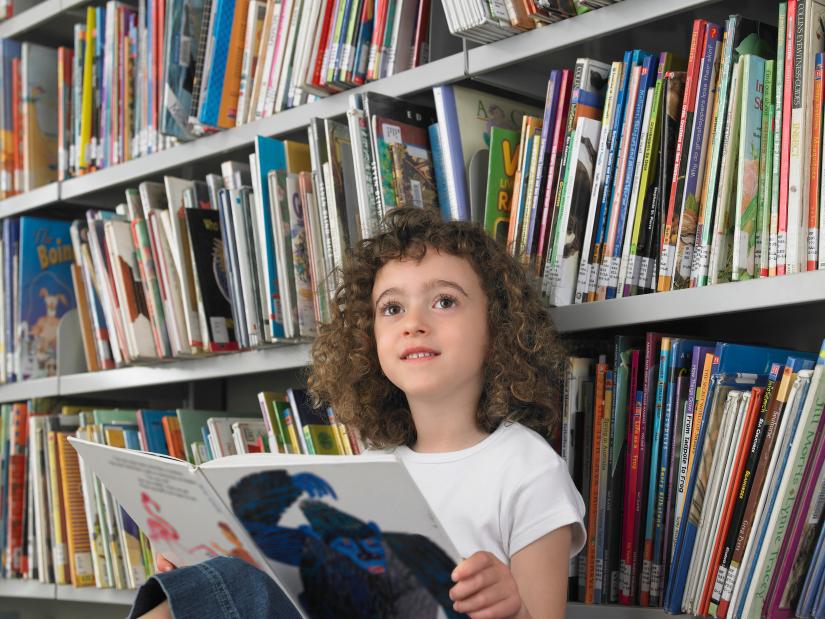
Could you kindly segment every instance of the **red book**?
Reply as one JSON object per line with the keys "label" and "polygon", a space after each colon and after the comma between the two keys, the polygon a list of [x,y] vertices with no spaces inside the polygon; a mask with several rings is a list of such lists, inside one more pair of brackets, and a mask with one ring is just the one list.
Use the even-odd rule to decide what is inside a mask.
{"label": "red book", "polygon": [[8,462],[6,540],[6,552],[5,563],[12,576],[21,576],[23,571],[25,550],[24,545],[24,521],[26,513],[26,483],[28,411],[25,403],[15,403],[12,407],[10,419],[10,429]]}
{"label": "red book", "polygon": [[[675,265],[675,248],[681,213],[682,195],[684,188],[690,141],[690,133],[692,129],[696,95],[705,40],[706,20],[694,20],[679,129],[677,138],[672,181],[663,235],[661,241],[660,276],[658,280],[658,291],[667,291],[671,289],[672,273],[672,265]],[[685,157],[683,161],[683,146]]]}
{"label": "red book", "polygon": [[318,47],[315,58],[315,64],[309,81],[311,85],[321,88],[326,88],[321,78],[323,63],[329,43],[334,2],[329,0],[325,4],[324,14],[321,24],[321,33],[318,39]]}
{"label": "red book", "polygon": [[[806,227],[809,234],[813,233],[815,239],[818,227],[820,177],[821,173],[821,142],[823,103],[823,68],[822,57],[817,55],[819,62],[815,66],[815,73],[813,87],[812,129],[811,144],[811,158],[808,209],[808,219]],[[806,258],[803,262],[806,266],[807,271],[817,270],[818,243],[811,244],[805,243],[808,250]]]}
{"label": "red book", "polygon": [[391,0],[378,0],[374,20],[373,32],[368,62],[367,73],[367,81],[377,80],[380,67],[380,62],[378,62],[378,57],[384,43],[384,38],[388,13],[388,2]]}
{"label": "red book", "polygon": [[430,0],[421,0],[419,8],[413,46],[412,68],[419,66],[428,62],[428,57],[429,28],[431,9],[431,4]]}
{"label": "red book", "polygon": [[797,0],[788,0],[787,7],[785,58],[783,100],[782,131],[781,144],[778,219],[777,230],[777,260],[776,275],[782,275],[786,273],[787,232],[788,220],[789,163],[790,159],[790,138],[792,103],[794,46]]}
{"label": "red book", "polygon": [[536,260],[540,270],[543,269],[549,242],[549,233],[551,205],[555,203],[555,193],[557,182],[556,175],[558,174],[565,137],[565,132],[572,89],[572,72],[568,69],[564,69],[561,74],[558,110],[556,117],[556,123],[553,131],[552,144],[546,175],[547,179],[540,225]]}

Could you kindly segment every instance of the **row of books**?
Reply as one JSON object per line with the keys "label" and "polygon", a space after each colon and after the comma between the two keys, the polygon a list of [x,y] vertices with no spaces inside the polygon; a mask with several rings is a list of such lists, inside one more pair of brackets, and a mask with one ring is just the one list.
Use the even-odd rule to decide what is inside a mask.
{"label": "row of books", "polygon": [[[445,149],[443,167],[451,208],[471,212],[484,210],[486,220],[500,220],[497,236],[542,278],[542,292],[554,306],[819,269],[825,264],[825,237],[822,233],[822,68],[821,4],[803,0],[779,4],[779,28],[732,14],[723,25],[695,19],[688,58],[669,52],[626,51],[622,61],[608,63],[581,57],[573,69],[551,71],[544,110],[527,111],[517,128],[493,121],[480,157],[463,150],[464,166],[455,152]],[[466,139],[459,120],[448,142],[453,150]],[[477,181],[487,167],[486,194]],[[436,88],[436,104],[441,124],[445,119]]]}
{"label": "row of books", "polygon": [[331,410],[314,409],[303,389],[288,389],[286,393],[259,392],[260,412],[232,413],[202,410],[116,409],[63,404],[48,398],[0,406],[0,555],[2,576],[84,587],[131,589],[140,586],[155,571],[150,536],[156,531],[141,531],[94,476],[83,465],[67,438],[75,436],[114,447],[147,451],[199,464],[218,457],[260,452],[338,455],[360,454],[362,446],[358,437],[336,422]]}
{"label": "row of books", "polygon": [[504,2],[486,2],[479,0],[443,0],[445,16],[451,33],[471,41],[483,44],[492,42],[545,25],[550,24],[612,4],[620,0],[508,0]]}
{"label": "row of books", "polygon": [[[292,0],[214,0],[152,0],[135,9],[113,0],[103,6],[87,8],[85,23],[75,25],[73,46],[56,49],[8,40],[0,42],[0,82],[5,94],[0,112],[3,129],[4,174],[8,177],[0,199],[54,181],[96,170],[160,150],[203,134],[240,125],[322,97],[406,70],[428,61],[430,1]],[[22,141],[24,153],[14,157]],[[32,149],[32,157],[22,155]]]}
{"label": "row of books", "polygon": [[615,335],[611,350],[590,342],[584,355],[567,358],[560,450],[587,504],[588,545],[570,565],[571,598],[589,603],[663,606],[667,612],[735,619],[747,617],[814,617],[825,611],[825,529],[822,525],[825,488],[825,342],[818,356],[811,353],[685,338],[650,332],[644,337]]}

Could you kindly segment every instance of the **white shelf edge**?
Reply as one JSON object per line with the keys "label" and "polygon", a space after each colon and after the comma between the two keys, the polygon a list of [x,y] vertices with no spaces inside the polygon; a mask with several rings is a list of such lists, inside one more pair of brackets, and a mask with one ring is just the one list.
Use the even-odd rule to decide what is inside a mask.
{"label": "white shelf edge", "polygon": [[50,377],[0,385],[0,402],[4,403],[22,401],[32,398],[45,397],[53,397],[58,395],[59,386],[57,377]]}
{"label": "white shelf edge", "polygon": [[53,182],[28,192],[22,193],[0,201],[0,217],[8,217],[22,214],[37,208],[58,202],[60,197],[60,183]]}
{"label": "white shelf edge", "polygon": [[470,49],[468,53],[468,71],[471,76],[501,68],[580,43],[634,27],[688,10],[722,1],[718,0],[627,0],[612,5],[489,44]]}
{"label": "white shelf edge", "polygon": [[825,301],[825,271],[810,272],[681,290],[555,308],[551,308],[550,314],[557,332],[568,333],[665,321],[707,317],[716,315],[805,304]]}
{"label": "white shelf edge", "polygon": [[464,54],[460,52],[450,56],[392,76],[306,104],[284,111],[273,116],[184,143],[163,151],[129,161],[92,173],[61,182],[60,195],[63,200],[82,201],[83,196],[108,188],[113,188],[131,181],[158,174],[171,169],[225,152],[245,147],[252,148],[256,135],[273,136],[284,135],[308,126],[312,118],[340,116],[346,113],[349,95],[370,91],[396,96],[413,94],[440,84],[464,78]]}
{"label": "white shelf edge", "polygon": [[209,357],[176,360],[153,365],[135,366],[98,372],[60,376],[58,392],[61,396],[76,395],[88,393],[184,382],[306,367],[309,362],[310,344],[301,344],[285,344],[273,347]]}
{"label": "white shelf edge", "polygon": [[69,585],[54,585],[56,591],[54,597],[60,601],[65,601],[82,602],[100,604],[108,604],[131,605],[136,594],[136,590],[127,590],[99,589],[95,587],[86,587],[76,588]]}
{"label": "white shelf edge", "polygon": [[44,584],[37,581],[0,578],[0,599],[7,598],[51,599],[55,599],[55,586],[52,584]]}
{"label": "white shelf edge", "polygon": [[4,21],[0,22],[0,38],[14,38],[51,19],[65,8],[63,0],[44,0]]}

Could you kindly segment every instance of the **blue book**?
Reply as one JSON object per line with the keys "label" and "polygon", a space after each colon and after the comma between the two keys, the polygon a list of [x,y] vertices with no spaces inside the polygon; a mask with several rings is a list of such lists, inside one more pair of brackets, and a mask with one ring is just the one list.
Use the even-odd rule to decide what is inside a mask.
{"label": "blue book", "polygon": [[[740,389],[755,385],[759,377],[767,377],[772,363],[784,363],[789,356],[806,358],[813,362],[817,355],[789,350],[724,343],[720,343],[716,346],[709,387],[701,403],[703,412],[694,452],[694,456],[687,487],[685,501],[668,583],[664,607],[668,613],[681,614],[685,586],[699,524],[697,516],[701,513],[704,496],[693,497],[701,461],[705,438],[710,423],[715,391],[721,386],[735,386]],[[690,519],[691,512],[695,518]]]}
{"label": "blue book", "polygon": [[199,122],[209,126],[218,126],[228,54],[233,25],[235,6],[235,0],[216,0],[216,5],[212,31],[210,35],[213,39],[211,64],[208,73],[204,76],[206,80],[204,98],[200,103],[202,107],[199,116]]}
{"label": "blue book", "polygon": [[[12,99],[12,87],[6,86],[0,94],[0,130],[3,134],[1,142],[3,150],[3,163],[0,169],[0,196],[7,197],[13,186],[13,119],[14,107]],[[0,39],[0,84],[11,84],[12,76],[12,60],[21,58],[21,44],[17,41],[6,39]]]}
{"label": "blue book", "polygon": [[165,436],[162,424],[162,418],[168,416],[176,416],[175,411],[170,410],[142,409],[137,412],[138,425],[144,438],[146,450],[155,453],[165,455],[169,455],[168,447]]}
{"label": "blue book", "polygon": [[[638,157],[638,147],[644,116],[645,104],[649,90],[655,85],[657,64],[658,60],[657,56],[644,52],[644,56],[641,64],[642,68],[639,79],[638,92],[633,111],[633,122],[625,173],[621,190],[621,197],[612,256],[614,261],[621,258],[623,246],[624,233],[634,181],[636,161]],[[606,298],[611,299],[616,297],[618,281],[618,270],[615,271],[616,278],[610,277],[606,292]]]}
{"label": "blue book", "polygon": [[286,151],[283,141],[258,135],[255,140],[256,176],[255,183],[255,203],[261,228],[264,232],[264,244],[263,250],[267,301],[267,305],[269,312],[268,319],[273,339],[285,337],[283,316],[281,307],[274,237],[273,234],[271,201],[268,178],[269,172],[273,170],[287,170]]}
{"label": "blue book", "polygon": [[455,220],[470,221],[470,208],[459,126],[458,113],[456,106],[455,96],[451,85],[433,87],[434,96],[438,118],[437,125],[441,152],[442,165],[434,167],[443,170],[444,177],[445,197],[443,201],[439,197],[439,203],[446,205],[448,216],[445,220]]}
{"label": "blue book", "polygon": [[796,610],[796,616],[802,619],[810,619],[814,614],[818,596],[825,604],[825,595],[823,591],[825,587],[825,526],[821,526],[817,543],[811,558],[810,564]]}
{"label": "blue book", "polygon": [[616,97],[616,104],[610,136],[608,140],[608,152],[603,183],[599,190],[602,194],[599,203],[598,222],[593,241],[593,250],[591,254],[593,265],[590,270],[588,281],[588,290],[595,290],[601,257],[601,248],[604,243],[609,226],[613,187],[613,180],[616,170],[617,160],[622,134],[622,128],[625,115],[630,77],[634,61],[641,50],[629,50],[624,53],[621,84]]}
{"label": "blue book", "polygon": [[[19,247],[20,222],[18,218],[8,218],[3,220],[4,277],[6,282],[14,282],[17,275],[14,271],[14,261],[12,257],[18,255]],[[5,360],[7,381],[12,382],[19,380],[14,368],[15,335],[14,318],[14,312],[7,310],[4,323],[5,335],[6,356]],[[16,307],[15,287],[11,285],[5,285],[5,308]]]}
{"label": "blue book", "polygon": [[23,216],[20,221],[19,282],[19,298],[16,303],[19,319],[16,329],[15,348],[16,368],[21,380],[57,375],[57,331],[62,315],[76,307],[71,269],[74,260],[70,232],[70,222]]}
{"label": "blue book", "polygon": [[202,438],[203,436],[203,443],[209,460],[213,460],[214,457],[209,438],[210,434],[209,432],[208,425],[203,425],[201,428]]}
{"label": "blue book", "polygon": [[446,173],[442,152],[438,129],[440,123],[434,123],[428,127],[428,132],[430,143],[439,206],[443,219],[448,222],[451,218],[450,203],[449,198]]}

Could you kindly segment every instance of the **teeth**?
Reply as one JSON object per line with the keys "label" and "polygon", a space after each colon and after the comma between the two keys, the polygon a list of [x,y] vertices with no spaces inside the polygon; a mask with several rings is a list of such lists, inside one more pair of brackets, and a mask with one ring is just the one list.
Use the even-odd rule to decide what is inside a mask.
{"label": "teeth", "polygon": [[412,353],[405,358],[410,359],[416,359],[428,357],[433,357],[434,355],[433,353],[421,352],[419,353]]}

